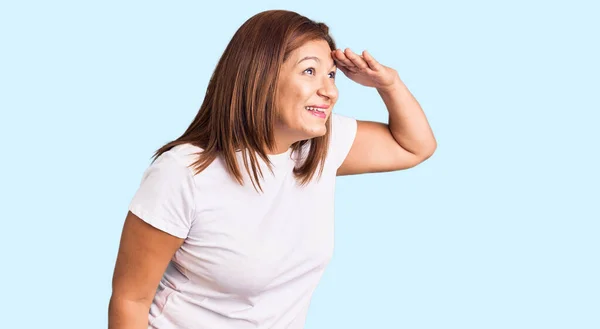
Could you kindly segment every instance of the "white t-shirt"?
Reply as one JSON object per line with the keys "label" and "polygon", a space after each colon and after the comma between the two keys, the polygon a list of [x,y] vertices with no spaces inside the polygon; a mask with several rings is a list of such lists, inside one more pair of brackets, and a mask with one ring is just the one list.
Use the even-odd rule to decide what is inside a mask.
{"label": "white t-shirt", "polygon": [[[356,135],[357,123],[355,119],[333,113],[329,152],[321,178],[317,181],[317,173],[309,184],[303,187],[297,183],[292,172],[295,162],[290,152],[270,156],[273,165],[273,174],[263,164],[262,194],[257,193],[250,181],[245,168],[241,165],[246,184],[242,187],[226,173],[223,161],[219,158],[196,176],[188,166],[197,159],[193,154],[202,150],[190,144],[179,145],[164,153],[145,170],[139,187],[129,206],[130,211],[154,227],[185,240],[173,257],[161,280],[149,312],[149,328],[165,329],[222,328],[303,329],[312,295],[333,252],[334,240],[334,195],[336,172],[348,153]],[[237,159],[243,164],[240,151]]]}

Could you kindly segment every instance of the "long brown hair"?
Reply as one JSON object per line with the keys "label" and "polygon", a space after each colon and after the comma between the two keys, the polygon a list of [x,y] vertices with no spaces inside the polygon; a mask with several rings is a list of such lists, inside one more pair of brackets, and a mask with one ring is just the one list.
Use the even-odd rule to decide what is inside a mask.
{"label": "long brown hair", "polygon": [[[188,143],[204,149],[198,154],[198,160],[192,164],[197,174],[205,169],[219,156],[223,158],[227,171],[243,186],[243,179],[236,156],[236,151],[242,151],[244,165],[256,189],[262,190],[259,180],[263,175],[258,162],[257,156],[264,160],[271,171],[272,167],[264,148],[272,150],[275,144],[273,133],[277,117],[276,95],[281,65],[288,59],[291,52],[309,41],[321,39],[327,41],[332,51],[337,48],[326,24],[311,20],[295,12],[283,10],[270,10],[256,14],[245,22],[236,32],[223,53],[210,79],[204,100],[196,116],[183,135],[158,149],[153,156],[153,162],[163,153],[178,145]],[[312,138],[304,162],[294,168],[295,179],[302,185],[307,184],[313,177],[319,166],[319,177],[322,173],[330,136],[331,116],[327,120],[327,133],[323,136]],[[292,152],[299,153],[308,140],[303,140],[292,144]]]}

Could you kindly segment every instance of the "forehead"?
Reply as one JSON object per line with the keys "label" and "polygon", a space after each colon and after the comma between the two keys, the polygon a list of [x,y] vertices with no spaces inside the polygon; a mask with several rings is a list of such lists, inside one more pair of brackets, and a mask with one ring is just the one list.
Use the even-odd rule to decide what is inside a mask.
{"label": "forehead", "polygon": [[295,65],[301,60],[306,57],[311,57],[313,56],[319,58],[321,62],[320,64],[329,65],[333,64],[333,60],[331,54],[331,50],[327,41],[323,40],[313,40],[305,43],[301,46],[292,52],[290,56],[291,63],[289,64]]}

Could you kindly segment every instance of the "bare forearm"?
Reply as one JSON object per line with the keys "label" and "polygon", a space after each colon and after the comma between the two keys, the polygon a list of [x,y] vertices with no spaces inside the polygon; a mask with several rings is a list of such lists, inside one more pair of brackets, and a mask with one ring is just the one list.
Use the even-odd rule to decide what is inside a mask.
{"label": "bare forearm", "polygon": [[421,106],[406,86],[398,76],[394,84],[387,88],[378,88],[377,90],[385,104],[389,113],[389,127],[391,132],[395,139],[401,147],[414,154],[428,157],[433,153],[437,145],[433,133]]}
{"label": "bare forearm", "polygon": [[112,297],[109,304],[108,319],[108,329],[146,329],[148,326],[148,320],[149,306],[144,303]]}

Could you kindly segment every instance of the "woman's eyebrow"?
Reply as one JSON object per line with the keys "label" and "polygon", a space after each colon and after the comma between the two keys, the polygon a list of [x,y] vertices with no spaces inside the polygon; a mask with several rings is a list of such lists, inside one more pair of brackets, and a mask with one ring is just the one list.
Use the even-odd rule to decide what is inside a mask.
{"label": "woman's eyebrow", "polygon": [[[319,58],[315,56],[307,56],[298,61],[296,65],[297,65],[303,61],[308,60],[312,60],[310,59],[317,61],[319,63],[321,62]],[[335,65],[335,61],[332,66],[332,68],[337,68],[336,63]]]}
{"label": "woman's eyebrow", "polygon": [[305,60],[309,60],[312,59],[318,62],[319,63],[320,63],[320,59],[318,57],[314,56],[307,56],[305,57],[300,60],[299,60],[297,64],[298,64],[303,61]]}

